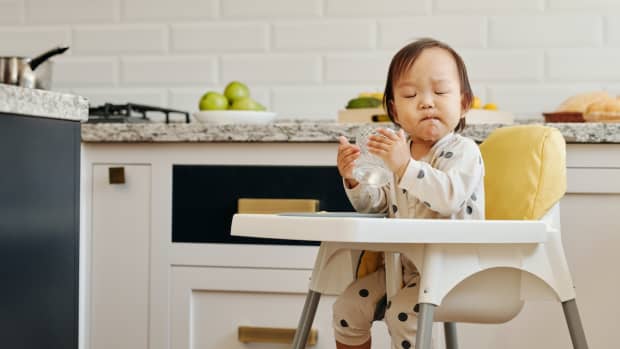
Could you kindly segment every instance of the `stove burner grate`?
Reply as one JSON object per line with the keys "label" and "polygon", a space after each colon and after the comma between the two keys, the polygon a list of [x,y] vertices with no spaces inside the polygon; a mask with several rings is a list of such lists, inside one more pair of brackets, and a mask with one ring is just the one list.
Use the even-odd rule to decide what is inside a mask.
{"label": "stove burner grate", "polygon": [[161,112],[165,114],[165,123],[170,123],[170,114],[181,114],[185,116],[185,122],[190,124],[190,118],[188,112],[172,109],[131,103],[123,104],[118,104],[106,103],[103,105],[89,108],[89,122],[149,122],[150,120],[147,116],[147,112]]}

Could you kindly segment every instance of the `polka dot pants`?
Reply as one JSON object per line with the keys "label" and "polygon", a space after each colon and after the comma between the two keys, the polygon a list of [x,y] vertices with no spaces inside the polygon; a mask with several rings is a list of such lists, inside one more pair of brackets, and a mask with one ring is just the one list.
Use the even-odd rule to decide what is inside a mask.
{"label": "polka dot pants", "polygon": [[[370,339],[370,331],[373,321],[383,318],[381,303],[386,293],[385,286],[385,269],[380,269],[352,283],[337,299],[333,307],[333,325],[336,340],[341,343],[353,346],[361,345]],[[385,305],[384,319],[391,337],[393,349],[409,349],[414,348],[417,329],[417,314],[414,308],[417,303],[419,277],[416,276],[390,300]]]}

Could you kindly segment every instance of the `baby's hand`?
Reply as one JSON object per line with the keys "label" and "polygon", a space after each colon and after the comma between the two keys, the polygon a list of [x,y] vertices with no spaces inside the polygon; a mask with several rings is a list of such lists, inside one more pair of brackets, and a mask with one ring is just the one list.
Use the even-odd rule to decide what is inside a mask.
{"label": "baby's hand", "polygon": [[380,135],[373,135],[369,137],[368,148],[369,152],[381,158],[391,170],[393,172],[400,178],[411,158],[410,150],[403,130],[402,129],[395,133],[394,131],[383,128],[377,130]]}
{"label": "baby's hand", "polygon": [[339,173],[345,180],[350,188],[357,186],[357,181],[353,178],[353,174],[354,162],[360,155],[360,151],[359,146],[348,143],[350,142],[343,136],[339,136],[339,142],[337,158],[337,165]]}

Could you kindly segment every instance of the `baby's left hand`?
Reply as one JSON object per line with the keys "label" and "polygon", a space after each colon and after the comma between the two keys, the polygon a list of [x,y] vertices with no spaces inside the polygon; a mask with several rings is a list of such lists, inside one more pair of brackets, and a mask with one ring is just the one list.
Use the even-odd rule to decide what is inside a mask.
{"label": "baby's left hand", "polygon": [[409,146],[406,140],[405,134],[402,129],[396,133],[390,130],[384,128],[380,128],[376,131],[381,135],[376,135],[370,136],[367,146],[370,153],[381,158],[391,170],[400,178],[402,175],[411,158]]}

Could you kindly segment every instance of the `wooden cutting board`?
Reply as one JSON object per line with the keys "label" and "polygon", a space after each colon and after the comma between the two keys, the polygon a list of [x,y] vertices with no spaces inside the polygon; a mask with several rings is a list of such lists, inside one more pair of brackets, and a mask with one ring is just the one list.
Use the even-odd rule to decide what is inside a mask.
{"label": "wooden cutting board", "polygon": [[360,108],[356,109],[346,109],[338,111],[338,122],[345,123],[358,123],[381,122],[389,122],[390,120],[383,108]]}

